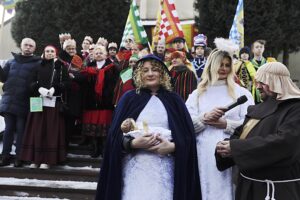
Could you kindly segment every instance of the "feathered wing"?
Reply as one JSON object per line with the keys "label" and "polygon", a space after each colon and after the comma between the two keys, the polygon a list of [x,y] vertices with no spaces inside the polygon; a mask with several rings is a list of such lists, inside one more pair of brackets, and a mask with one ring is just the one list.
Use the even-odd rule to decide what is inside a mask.
{"label": "feathered wing", "polygon": [[218,50],[229,52],[228,53],[232,56],[237,50],[238,52],[239,46],[232,41],[233,40],[222,38],[215,38],[214,42]]}

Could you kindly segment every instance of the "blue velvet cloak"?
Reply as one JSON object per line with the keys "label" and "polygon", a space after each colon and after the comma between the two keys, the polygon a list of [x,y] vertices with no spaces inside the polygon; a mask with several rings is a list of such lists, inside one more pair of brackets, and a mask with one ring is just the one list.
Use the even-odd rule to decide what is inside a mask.
{"label": "blue velvet cloak", "polygon": [[[161,88],[158,92],[157,96],[163,104],[168,114],[168,119],[169,125],[176,148],[174,155],[175,160],[174,175],[174,187],[173,200],[201,200],[201,193],[198,168],[197,163],[196,143],[194,129],[191,118],[183,101],[177,94],[165,90]],[[122,140],[123,134],[120,128],[122,122],[127,118],[132,118],[136,120],[143,109],[151,98],[151,94],[149,90],[144,89],[138,94],[134,91],[130,91],[123,95],[116,109],[108,135],[104,158],[100,172],[100,176],[97,188],[96,200],[121,200],[122,186],[122,159],[124,155],[122,149]]]}

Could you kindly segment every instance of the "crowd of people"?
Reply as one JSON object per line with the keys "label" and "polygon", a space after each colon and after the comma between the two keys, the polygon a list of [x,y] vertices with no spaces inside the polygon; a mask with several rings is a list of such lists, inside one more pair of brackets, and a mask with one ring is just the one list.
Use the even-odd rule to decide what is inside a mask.
{"label": "crowd of people", "polygon": [[[20,168],[24,161],[31,162],[30,168],[48,169],[50,166],[62,163],[66,158],[71,137],[79,125],[82,137],[81,144],[89,144],[92,148],[91,157],[103,156],[96,198],[100,200],[133,200],[137,199],[184,200],[198,199],[209,200],[220,199],[233,200],[276,199],[300,199],[300,152],[298,148],[300,136],[297,132],[300,124],[300,89],[291,81],[289,72],[285,66],[271,58],[263,58],[265,40],[257,40],[251,46],[240,49],[231,40],[220,38],[214,40],[216,48],[207,47],[207,38],[203,33],[194,37],[192,51],[187,50],[184,37],[176,37],[168,49],[163,39],[157,43],[153,51],[136,43],[133,36],[126,37],[124,46],[118,48],[117,44],[100,37],[95,44],[90,36],[83,38],[81,53],[77,53],[77,44],[70,34],[59,34],[61,47],[46,46],[41,56],[34,56],[36,45],[34,39],[24,38],[21,43],[21,53],[17,54],[0,69],[0,79],[4,83],[0,111],[5,120],[2,156],[0,162],[1,166],[10,165],[12,145],[16,133],[16,157],[13,165]],[[232,108],[228,106],[244,95],[248,101]],[[237,166],[238,173],[232,169]]]}

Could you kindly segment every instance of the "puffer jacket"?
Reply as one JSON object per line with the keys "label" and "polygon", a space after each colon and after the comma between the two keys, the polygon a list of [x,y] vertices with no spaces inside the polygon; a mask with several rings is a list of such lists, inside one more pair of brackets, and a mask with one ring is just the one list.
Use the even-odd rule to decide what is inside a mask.
{"label": "puffer jacket", "polygon": [[0,80],[4,83],[3,88],[3,93],[2,98],[0,104],[0,114],[8,113],[16,115],[22,117],[26,117],[29,111],[30,84],[31,83],[32,75],[33,71],[37,69],[41,62],[41,58],[34,56],[24,56],[20,54],[14,54],[13,52],[14,59],[8,61],[5,65],[3,69],[0,69]]}

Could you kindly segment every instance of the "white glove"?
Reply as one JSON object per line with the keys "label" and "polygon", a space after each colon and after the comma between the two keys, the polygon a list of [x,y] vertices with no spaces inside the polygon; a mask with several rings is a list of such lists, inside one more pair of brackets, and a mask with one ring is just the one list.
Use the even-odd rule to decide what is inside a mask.
{"label": "white glove", "polygon": [[52,97],[55,91],[55,90],[52,86],[48,91],[48,96],[51,97]]}
{"label": "white glove", "polygon": [[40,87],[38,90],[42,97],[46,97],[48,92],[48,89],[44,88],[45,87]]}
{"label": "white glove", "polygon": [[55,91],[55,90],[52,86],[49,90],[43,87],[40,87],[38,90],[42,97],[52,97]]}

